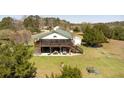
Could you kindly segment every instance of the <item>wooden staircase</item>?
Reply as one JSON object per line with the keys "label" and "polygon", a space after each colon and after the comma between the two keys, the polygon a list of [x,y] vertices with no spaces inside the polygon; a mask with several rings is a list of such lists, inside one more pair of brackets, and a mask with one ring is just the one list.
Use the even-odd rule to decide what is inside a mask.
{"label": "wooden staircase", "polygon": [[83,49],[79,46],[72,46],[71,48],[71,52],[75,53],[79,53],[83,54]]}

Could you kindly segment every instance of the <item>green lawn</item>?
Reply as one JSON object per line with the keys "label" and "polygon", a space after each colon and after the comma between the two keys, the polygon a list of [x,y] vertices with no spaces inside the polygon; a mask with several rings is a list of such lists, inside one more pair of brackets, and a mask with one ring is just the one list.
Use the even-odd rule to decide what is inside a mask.
{"label": "green lawn", "polygon": [[[36,67],[37,67],[37,77],[43,77],[47,74],[48,75],[52,73],[52,72],[55,73],[59,73],[60,67],[60,63],[63,62],[65,62],[63,63],[68,65],[75,66],[76,66],[81,69],[83,76],[84,77],[124,77],[124,58],[119,58],[118,56],[114,55],[113,55],[108,51],[107,51],[103,48],[88,48],[83,46],[84,52],[84,54],[83,55],[73,56],[60,56],[62,57],[58,56],[58,57],[56,56],[52,57],[49,56],[45,57],[47,56],[37,57],[33,57],[31,60],[31,62],[34,62]],[[87,67],[89,66],[92,66],[96,68],[96,69],[100,71],[100,73],[99,75],[89,74],[87,73],[86,68]]]}

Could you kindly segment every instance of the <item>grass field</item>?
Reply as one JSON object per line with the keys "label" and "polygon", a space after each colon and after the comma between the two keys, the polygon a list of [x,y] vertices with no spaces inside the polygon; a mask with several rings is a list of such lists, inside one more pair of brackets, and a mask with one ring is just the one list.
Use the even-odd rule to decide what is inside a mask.
{"label": "grass field", "polygon": [[[63,62],[64,62],[64,64],[70,65],[74,67],[76,66],[81,69],[84,78],[85,77],[113,77],[124,77],[124,41],[111,40],[110,43],[104,44],[105,45],[101,48],[93,48],[82,46],[83,50],[84,48],[84,53],[83,55],[73,56],[62,56],[56,57],[51,56],[33,57],[31,60],[31,62],[34,62],[36,67],[37,67],[37,77],[45,77],[46,74],[49,75],[53,72],[54,73],[60,73],[60,63]],[[100,73],[99,75],[89,74],[87,72],[85,67],[92,66],[96,68]]]}

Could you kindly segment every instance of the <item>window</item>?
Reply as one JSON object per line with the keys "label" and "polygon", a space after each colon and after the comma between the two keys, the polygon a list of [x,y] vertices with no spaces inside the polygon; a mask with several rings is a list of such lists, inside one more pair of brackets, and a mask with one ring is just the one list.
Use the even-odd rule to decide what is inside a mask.
{"label": "window", "polygon": [[53,36],[55,38],[58,36]]}

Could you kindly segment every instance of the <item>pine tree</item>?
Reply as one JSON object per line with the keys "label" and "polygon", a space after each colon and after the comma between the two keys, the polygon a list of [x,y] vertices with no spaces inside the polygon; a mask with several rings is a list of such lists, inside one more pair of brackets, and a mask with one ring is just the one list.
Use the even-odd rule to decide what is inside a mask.
{"label": "pine tree", "polygon": [[23,45],[7,44],[3,44],[1,45],[0,46],[0,78],[24,78],[35,77],[36,73],[36,67],[35,69],[34,64],[29,63],[28,61],[31,57],[32,56],[32,52],[31,49]]}
{"label": "pine tree", "polygon": [[39,28],[40,22],[40,17],[36,15],[37,16],[31,16],[33,15],[29,16],[26,18],[24,20],[23,24],[26,29],[31,31],[34,32],[39,32],[40,30],[40,26]]}
{"label": "pine tree", "polygon": [[85,41],[87,45],[94,47],[102,46],[101,45],[101,43],[107,42],[107,40],[102,31],[98,29],[89,27],[87,27],[83,36],[84,40]]}
{"label": "pine tree", "polygon": [[108,38],[112,38],[112,31],[109,26],[105,24],[100,23],[98,24],[97,24],[93,27],[100,30],[101,30],[106,37]]}

